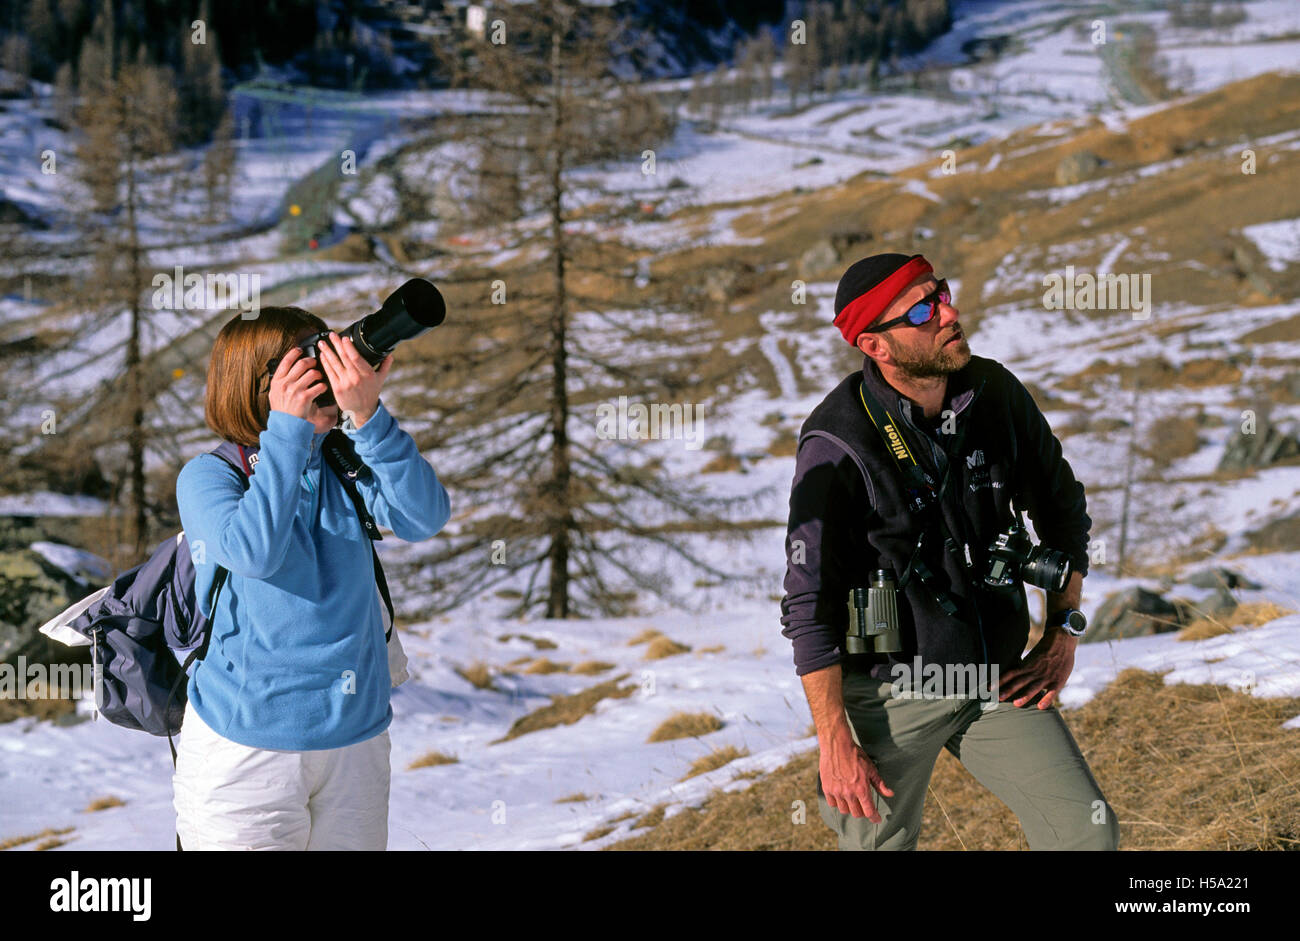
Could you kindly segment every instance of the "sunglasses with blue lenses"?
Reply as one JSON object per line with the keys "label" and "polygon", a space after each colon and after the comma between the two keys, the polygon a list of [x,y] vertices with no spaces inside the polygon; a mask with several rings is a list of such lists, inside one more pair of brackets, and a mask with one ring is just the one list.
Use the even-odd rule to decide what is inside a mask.
{"label": "sunglasses with blue lenses", "polygon": [[939,279],[935,290],[911,307],[901,316],[892,320],[867,328],[865,332],[881,332],[902,324],[917,326],[927,323],[935,317],[940,304],[951,304],[952,294],[945,279]]}

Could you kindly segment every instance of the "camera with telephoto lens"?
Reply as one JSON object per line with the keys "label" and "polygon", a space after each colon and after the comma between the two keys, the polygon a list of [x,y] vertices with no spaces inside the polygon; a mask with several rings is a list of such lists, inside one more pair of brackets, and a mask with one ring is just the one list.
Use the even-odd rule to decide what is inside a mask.
{"label": "camera with telephoto lens", "polygon": [[[425,279],[410,279],[385,300],[379,310],[338,331],[339,339],[351,339],[355,348],[367,363],[377,368],[400,341],[413,338],[442,323],[446,314],[445,301],[435,286]],[[296,345],[304,351],[304,357],[319,359],[319,347],[322,342],[331,347],[328,330],[312,334]],[[314,400],[318,408],[336,404],[327,374],[321,369],[321,373],[327,389]],[[267,362],[267,372],[273,375],[282,358],[274,358]]]}
{"label": "camera with telephoto lens", "polygon": [[846,634],[846,649],[848,654],[881,653],[901,653],[895,578],[891,569],[885,568],[874,571],[868,588],[851,588],[849,594],[849,624]]}
{"label": "camera with telephoto lens", "polygon": [[1006,589],[1021,581],[1055,593],[1063,592],[1072,572],[1072,562],[1068,554],[1033,545],[1018,509],[1015,518],[1004,533],[999,534],[989,548],[989,566],[983,583],[991,588]]}

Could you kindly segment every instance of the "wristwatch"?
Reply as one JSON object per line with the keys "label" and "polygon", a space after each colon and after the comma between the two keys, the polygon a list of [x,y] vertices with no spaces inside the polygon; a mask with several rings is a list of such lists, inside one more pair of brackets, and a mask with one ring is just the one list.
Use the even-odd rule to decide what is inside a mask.
{"label": "wristwatch", "polygon": [[1075,637],[1081,637],[1086,630],[1087,620],[1084,614],[1079,610],[1070,608],[1056,612],[1047,619],[1046,627],[1060,627],[1067,633]]}

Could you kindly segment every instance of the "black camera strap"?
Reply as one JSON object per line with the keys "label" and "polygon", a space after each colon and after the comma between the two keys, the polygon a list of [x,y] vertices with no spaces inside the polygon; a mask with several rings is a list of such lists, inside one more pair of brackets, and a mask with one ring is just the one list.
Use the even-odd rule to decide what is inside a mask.
{"label": "black camera strap", "polygon": [[383,538],[376,523],[367,509],[357,486],[357,479],[369,480],[374,472],[361,461],[350,438],[336,427],[325,436],[322,449],[325,461],[334,471],[341,482],[371,543],[373,567],[380,594],[389,614],[389,626],[386,636],[386,642],[390,638],[394,621],[394,611],[385,575],[373,543]]}
{"label": "black camera strap", "polygon": [[864,380],[859,385],[860,398],[865,410],[888,450],[893,456],[907,484],[911,511],[923,519],[924,525],[905,570],[900,576],[898,587],[902,591],[914,573],[944,611],[951,616],[959,612],[949,593],[938,586],[936,576],[921,558],[926,533],[936,519],[943,532],[945,548],[966,568],[970,568],[969,547],[964,557],[942,513],[942,501],[951,478],[953,464],[959,459],[969,422],[965,423],[957,432],[941,478],[936,485],[932,477],[923,470],[908,447],[898,422],[867,388]]}

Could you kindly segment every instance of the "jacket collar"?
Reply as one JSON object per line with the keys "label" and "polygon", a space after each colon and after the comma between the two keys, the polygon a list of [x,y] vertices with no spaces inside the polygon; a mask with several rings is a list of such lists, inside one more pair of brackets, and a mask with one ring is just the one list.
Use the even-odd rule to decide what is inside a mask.
{"label": "jacket collar", "polygon": [[[918,405],[887,382],[873,359],[864,355],[864,363],[862,372],[864,383],[881,403],[897,409],[909,423],[917,426],[924,413]],[[941,412],[950,410],[955,414],[961,414],[970,404],[976,395],[971,366],[973,359],[966,366],[948,376]]]}
{"label": "jacket collar", "polygon": [[322,447],[324,439],[329,433],[328,431],[321,433],[313,433],[310,445],[310,454],[308,464],[309,467],[313,466],[320,462],[322,455]]}

